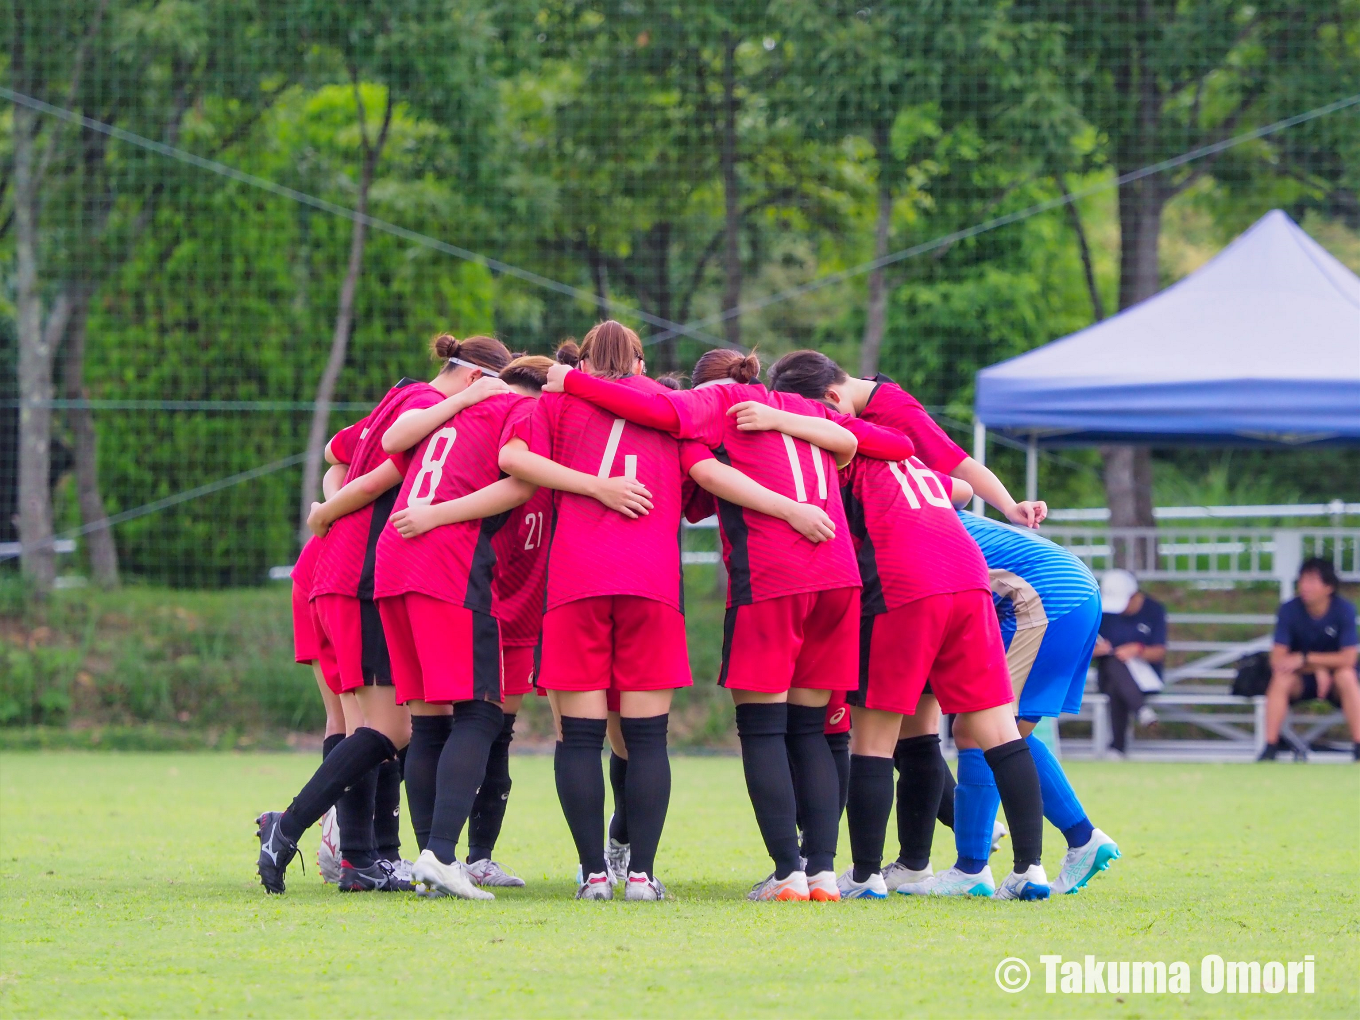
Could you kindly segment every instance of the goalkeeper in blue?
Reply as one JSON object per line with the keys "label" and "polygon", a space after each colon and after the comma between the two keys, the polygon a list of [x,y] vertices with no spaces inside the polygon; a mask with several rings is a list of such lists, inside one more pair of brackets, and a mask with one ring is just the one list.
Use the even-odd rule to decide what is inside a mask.
{"label": "goalkeeper in blue", "polygon": [[[1079,711],[1101,616],[1100,588],[1088,567],[1068,551],[1030,531],[965,512],[959,515],[986,559],[1017,705],[1019,730],[1029,744],[1040,779],[1045,817],[1062,832],[1068,845],[1060,872],[1051,885],[1053,893],[1075,893],[1121,854],[1114,840],[1092,825],[1056,757],[1032,732],[1040,719]],[[999,796],[990,768],[977,750],[960,750],[956,790],[945,766],[943,800],[953,797],[953,823],[961,866],[968,872],[985,863],[991,851]],[[898,889],[905,894],[942,892],[933,887],[950,873]],[[899,817],[904,812],[899,788]],[[948,810],[939,812],[947,822]]]}

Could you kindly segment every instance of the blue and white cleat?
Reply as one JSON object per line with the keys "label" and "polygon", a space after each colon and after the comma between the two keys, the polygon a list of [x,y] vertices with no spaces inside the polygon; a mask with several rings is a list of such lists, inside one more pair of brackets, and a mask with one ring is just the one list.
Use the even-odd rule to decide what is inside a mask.
{"label": "blue and white cleat", "polygon": [[992,899],[1033,901],[1049,899],[1050,887],[1045,871],[1040,864],[1031,865],[1024,873],[1010,872],[992,895]]}
{"label": "blue and white cleat", "polygon": [[932,876],[920,882],[900,885],[896,891],[903,895],[947,896],[967,896],[990,897],[994,895],[996,886],[989,866],[984,866],[982,870],[975,874],[970,874],[953,867]]}
{"label": "blue and white cleat", "polygon": [[1059,874],[1050,886],[1055,894],[1068,894],[1075,893],[1084,887],[1098,872],[1107,870],[1112,862],[1120,858],[1121,854],[1117,844],[1097,827],[1083,846],[1069,848],[1064,857]]}
{"label": "blue and white cleat", "polygon": [[887,888],[881,872],[873,872],[865,882],[856,882],[853,878],[853,868],[849,868],[839,876],[836,884],[842,900],[853,899],[867,899],[882,900],[887,898]]}

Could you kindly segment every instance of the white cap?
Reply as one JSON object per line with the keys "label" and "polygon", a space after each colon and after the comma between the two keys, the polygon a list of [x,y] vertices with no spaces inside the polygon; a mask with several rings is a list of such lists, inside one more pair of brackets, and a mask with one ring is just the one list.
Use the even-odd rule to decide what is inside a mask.
{"label": "white cap", "polygon": [[1132,573],[1126,570],[1117,568],[1106,571],[1103,575],[1101,582],[1101,600],[1103,612],[1113,614],[1123,613],[1134,595],[1139,591],[1138,581]]}

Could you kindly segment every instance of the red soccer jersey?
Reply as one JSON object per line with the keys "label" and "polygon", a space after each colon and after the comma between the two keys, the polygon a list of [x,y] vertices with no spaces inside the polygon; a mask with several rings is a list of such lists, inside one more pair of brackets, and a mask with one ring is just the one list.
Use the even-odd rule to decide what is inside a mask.
{"label": "red soccer jersey", "polygon": [[339,463],[346,464],[350,463],[360,441],[366,433],[369,420],[367,416],[352,425],[342,430],[332,437],[328,444],[332,454]]}
{"label": "red soccer jersey", "polygon": [[[483,613],[492,613],[492,577],[495,561],[492,540],[507,518],[505,514],[439,526],[411,539],[404,539],[389,522],[382,530],[377,547],[376,598],[416,592]],[[515,405],[533,406],[530,398],[511,393],[490,397],[457,413],[416,446],[391,513],[411,506],[445,502],[473,493],[502,477],[498,465],[499,448],[509,439]]]}
{"label": "red soccer jersey", "polygon": [[881,614],[927,596],[977,589],[990,591],[989,574],[979,549],[960,522],[949,497],[950,487],[915,457],[899,462],[857,457],[840,475],[846,512],[863,580],[861,611],[864,616]]}
{"label": "red soccer jersey", "polygon": [[[377,541],[391,513],[398,489],[395,485],[372,503],[337,520],[326,535],[314,572],[312,596],[335,594],[361,598],[373,598]],[[365,420],[346,475],[347,483],[377,468],[386,460],[392,460],[401,470],[405,469],[406,455],[391,456],[382,449],[381,440],[386,430],[405,410],[428,408],[444,399],[444,394],[426,383],[403,379],[389,391]]]}
{"label": "red soccer jersey", "polygon": [[928,467],[945,474],[950,474],[969,454],[951,440],[917,400],[886,376],[879,374],[872,378],[877,384],[860,416],[868,422],[897,429],[912,439],[916,449],[916,456]]}
{"label": "red soccer jersey", "polygon": [[[575,600],[604,595],[633,595],[655,600],[683,612],[683,581],[680,557],[681,486],[690,466],[710,455],[701,446],[680,443],[665,433],[625,422],[586,400],[562,392],[542,395],[528,427],[521,426],[516,435],[526,440],[531,451],[574,469],[601,477],[630,476],[642,482],[650,492],[653,508],[646,516],[630,519],[589,497],[555,491],[548,566],[546,608],[550,610]],[[648,392],[672,392],[645,376],[627,376],[618,382]]]}
{"label": "red soccer jersey", "polygon": [[[496,557],[492,581],[493,611],[500,624],[501,643],[503,647],[521,647],[537,645],[541,633],[549,546],[544,537],[551,520],[553,496],[552,489],[540,488],[526,503],[510,512],[507,521],[495,534],[491,544]],[[508,417],[503,442],[510,438],[516,426],[530,418],[537,400],[527,399],[514,404]]]}
{"label": "red soccer jersey", "polygon": [[860,577],[838,486],[835,459],[825,451],[776,431],[739,431],[728,409],[736,403],[752,399],[791,412],[837,420],[841,416],[822,405],[792,393],[771,391],[758,384],[716,384],[667,394],[680,416],[680,436],[704,443],[722,460],[774,492],[821,507],[837,526],[834,540],[818,544],[805,539],[782,520],[717,500],[724,555],[729,575],[728,606],[742,605],[791,594],[860,586]]}
{"label": "red soccer jersey", "polygon": [[323,539],[312,536],[307,540],[299,554],[290,574],[291,582],[305,592],[310,592],[313,585],[315,567],[324,543]]}

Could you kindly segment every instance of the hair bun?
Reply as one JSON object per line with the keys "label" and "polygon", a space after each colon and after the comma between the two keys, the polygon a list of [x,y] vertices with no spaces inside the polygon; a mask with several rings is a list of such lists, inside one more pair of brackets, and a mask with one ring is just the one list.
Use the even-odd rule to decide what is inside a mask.
{"label": "hair bun", "polygon": [[437,336],[432,342],[432,347],[435,357],[446,360],[458,356],[462,345],[459,340],[450,334],[445,333]]}
{"label": "hair bun", "polygon": [[741,384],[748,384],[758,378],[760,371],[760,360],[754,351],[744,357],[732,361],[728,369],[728,376]]}
{"label": "hair bun", "polygon": [[555,352],[555,358],[558,363],[574,367],[578,365],[581,358],[580,349],[574,339],[568,338],[559,345]]}

